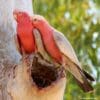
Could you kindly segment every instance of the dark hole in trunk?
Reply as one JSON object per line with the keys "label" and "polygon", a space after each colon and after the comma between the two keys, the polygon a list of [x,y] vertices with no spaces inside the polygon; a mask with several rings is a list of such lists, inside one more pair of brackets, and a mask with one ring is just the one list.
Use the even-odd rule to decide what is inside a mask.
{"label": "dark hole in trunk", "polygon": [[59,67],[58,68],[56,67],[52,64],[47,62],[43,63],[39,62],[39,59],[38,58],[34,58],[32,67],[31,71],[31,75],[34,83],[35,83],[38,88],[44,88],[50,85],[54,82],[55,82],[60,78],[64,77],[64,72],[63,68]]}

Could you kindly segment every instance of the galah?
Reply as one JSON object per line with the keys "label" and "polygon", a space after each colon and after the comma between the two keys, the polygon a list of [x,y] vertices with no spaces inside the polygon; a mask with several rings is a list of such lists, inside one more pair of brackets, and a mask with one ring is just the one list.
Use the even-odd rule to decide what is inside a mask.
{"label": "galah", "polygon": [[[62,33],[53,28],[46,20],[45,18],[39,15],[34,15],[33,18],[33,22],[32,20],[34,28],[38,30],[41,36],[44,48],[45,48],[45,50],[54,61],[55,62],[60,64],[68,71],[73,75],[79,85],[83,90],[83,91],[88,92],[93,90],[93,87],[90,85],[89,80],[92,81],[94,81],[94,78],[87,73],[87,72],[82,69],[79,61],[76,55],[74,50],[69,42]],[[34,34],[36,33],[34,32],[33,32]]]}
{"label": "galah", "polygon": [[16,28],[17,34],[15,35],[15,39],[17,46],[18,49],[21,54],[25,53],[26,54],[30,54],[35,52],[36,48],[35,41],[33,33],[34,26],[33,28],[31,17],[25,12],[19,11],[14,11],[13,14],[15,19],[17,23],[17,30]]}

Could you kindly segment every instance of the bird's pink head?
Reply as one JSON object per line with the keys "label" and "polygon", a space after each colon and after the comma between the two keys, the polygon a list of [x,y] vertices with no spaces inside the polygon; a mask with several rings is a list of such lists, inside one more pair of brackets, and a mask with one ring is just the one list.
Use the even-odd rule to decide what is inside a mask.
{"label": "bird's pink head", "polygon": [[44,26],[44,24],[48,24],[48,23],[44,17],[39,15],[34,15],[32,19],[33,25],[34,27],[39,28]]}
{"label": "bird's pink head", "polygon": [[14,17],[17,22],[17,23],[21,23],[25,22],[30,21],[30,17],[26,12],[18,11],[14,11],[13,13]]}

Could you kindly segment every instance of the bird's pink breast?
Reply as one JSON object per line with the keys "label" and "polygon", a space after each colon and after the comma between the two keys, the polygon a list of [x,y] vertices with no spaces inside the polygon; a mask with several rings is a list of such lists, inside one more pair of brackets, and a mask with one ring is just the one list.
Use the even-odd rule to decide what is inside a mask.
{"label": "bird's pink breast", "polygon": [[18,32],[18,35],[20,39],[21,45],[26,53],[31,53],[35,51],[35,42],[34,37],[32,33],[33,31],[33,27],[31,23],[26,23],[26,26],[25,24],[23,25],[19,24],[17,28]]}
{"label": "bird's pink breast", "polygon": [[51,27],[47,27],[47,26],[46,24],[45,29],[42,28],[41,32],[43,41],[44,43],[44,45],[47,51],[51,56],[53,59],[59,63],[63,62],[62,61],[62,55],[59,49],[60,48],[58,48],[53,36],[53,29],[52,31]]}

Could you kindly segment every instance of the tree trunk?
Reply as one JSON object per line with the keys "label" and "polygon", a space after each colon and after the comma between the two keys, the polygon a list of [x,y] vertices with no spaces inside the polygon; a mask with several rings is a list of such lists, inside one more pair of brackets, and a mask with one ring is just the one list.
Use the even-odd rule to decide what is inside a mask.
{"label": "tree trunk", "polygon": [[[9,93],[12,98],[12,100],[63,100],[64,91],[66,84],[66,80],[64,72],[65,71],[61,68],[56,69],[54,65],[51,63],[46,62],[46,61],[41,58],[38,57],[38,61],[36,57],[31,58],[31,61],[30,59],[26,57],[16,66],[15,67],[11,72],[13,72],[10,75],[8,84],[8,88],[7,88]],[[32,61],[32,64],[29,63]]]}
{"label": "tree trunk", "polygon": [[[26,70],[28,65],[23,63],[26,61],[21,60],[22,64],[19,64],[20,60],[21,57],[17,51],[15,46],[14,39],[13,37],[16,32],[16,23],[13,17],[13,11],[16,10],[26,11],[28,14],[33,15],[32,5],[32,1],[30,0],[0,0],[0,100],[11,100],[11,96],[12,96],[13,99],[12,100],[49,100],[53,99],[56,100],[62,100],[63,98],[64,91],[65,87],[66,80],[64,77],[59,79],[56,83],[56,86],[55,84],[51,86],[51,85],[46,88],[42,88],[42,90],[37,87],[36,89],[36,85],[31,85],[32,81],[31,83],[30,79],[31,76],[29,76],[31,74],[26,74]],[[16,71],[16,76],[15,78],[11,78],[9,79],[9,75],[10,73],[10,77],[14,76],[13,75],[12,72]],[[14,67],[16,64],[17,66],[17,68],[15,70]],[[25,71],[25,73],[19,73],[22,72]],[[9,91],[10,95],[8,95],[8,93]],[[7,91],[7,86],[8,88],[8,92]],[[15,82],[16,84],[12,83]],[[13,84],[14,86],[10,85]],[[23,82],[24,79],[24,84]],[[14,90],[13,92],[11,91]],[[17,95],[16,93],[17,91]],[[25,68],[22,68],[23,67]],[[28,77],[28,80],[27,78]],[[24,90],[25,89],[27,90]],[[59,99],[56,99],[57,98]]]}

